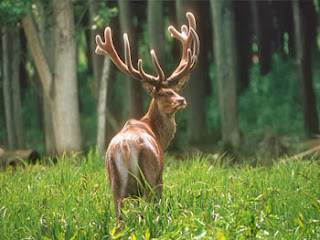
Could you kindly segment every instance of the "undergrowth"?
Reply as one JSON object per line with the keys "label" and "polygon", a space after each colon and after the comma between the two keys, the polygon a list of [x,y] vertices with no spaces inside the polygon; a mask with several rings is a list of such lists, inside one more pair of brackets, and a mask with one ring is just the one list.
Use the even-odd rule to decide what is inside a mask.
{"label": "undergrowth", "polygon": [[167,157],[164,172],[164,188],[163,197],[160,203],[150,203],[143,199],[126,199],[123,211],[123,221],[121,229],[117,229],[117,221],[110,188],[106,178],[105,169],[98,157],[92,152],[80,161],[75,157],[59,159],[57,164],[50,163],[32,165],[0,172],[0,239],[145,239],[320,239],[320,169],[318,164],[312,160],[283,162],[275,163],[267,167],[253,167],[246,165],[217,164],[209,157],[196,157],[178,161],[172,157]]}

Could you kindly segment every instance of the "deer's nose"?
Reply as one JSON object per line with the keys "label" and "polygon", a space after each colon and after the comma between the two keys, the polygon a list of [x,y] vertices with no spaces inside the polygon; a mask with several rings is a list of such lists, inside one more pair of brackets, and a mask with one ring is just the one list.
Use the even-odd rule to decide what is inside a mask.
{"label": "deer's nose", "polygon": [[185,98],[182,97],[178,99],[178,103],[181,105],[187,105],[187,103],[185,99]]}

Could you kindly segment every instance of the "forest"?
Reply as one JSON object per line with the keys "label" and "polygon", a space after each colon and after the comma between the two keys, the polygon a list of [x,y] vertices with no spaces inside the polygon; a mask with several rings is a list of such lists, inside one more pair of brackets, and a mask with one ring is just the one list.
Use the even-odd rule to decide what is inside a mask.
{"label": "forest", "polygon": [[[205,239],[320,239],[320,172],[319,161],[320,139],[320,0],[142,0],[138,1],[120,0],[0,0],[0,239]],[[162,72],[155,66],[154,50],[165,75],[180,73],[183,56],[188,60],[185,66],[194,67],[189,79],[184,76],[175,84],[187,84],[179,94],[186,99],[188,106],[176,113],[176,134],[164,154],[160,137],[152,146],[160,146],[157,160],[163,164],[153,164],[148,170],[143,164],[154,161],[151,151],[139,159],[137,175],[129,171],[134,157],[129,158],[125,171],[115,171],[120,165],[114,164],[115,181],[121,176],[134,177],[138,182],[127,188],[139,191],[137,196],[116,198],[117,189],[112,182],[112,173],[104,161],[107,147],[112,139],[131,118],[139,119],[147,112],[151,99],[145,90],[145,82],[131,78],[117,68],[110,58],[95,53],[97,34],[105,38],[104,29],[110,26],[114,45],[122,61],[129,66],[127,58],[132,57],[133,68],[143,69],[153,76]],[[175,38],[188,32],[193,38],[188,49]],[[146,177],[156,176],[156,169],[160,174],[161,182],[154,187]],[[195,35],[199,35],[200,51],[191,51],[190,46],[198,47]],[[163,195],[150,195],[159,185]],[[192,22],[187,12],[192,12],[197,23]],[[150,192],[145,198],[140,195],[140,191]],[[132,51],[128,53],[128,38]],[[179,34],[173,35],[173,26]]]}
{"label": "forest", "polygon": [[186,110],[177,113],[177,134],[170,147],[170,151],[202,151],[206,152],[223,151],[241,151],[255,155],[261,151],[275,157],[301,150],[298,143],[318,138],[319,126],[320,83],[320,24],[319,1],[191,1],[187,0],[165,1],[70,1],[48,1],[44,0],[24,1],[3,0],[0,4],[1,38],[0,146],[6,150],[23,149],[34,149],[43,154],[51,156],[71,152],[86,151],[96,147],[102,155],[109,141],[129,118],[141,118],[148,108],[150,97],[145,94],[141,83],[128,77],[117,69],[111,61],[95,53],[95,36],[102,33],[106,26],[111,26],[114,43],[120,57],[124,57],[122,34],[128,33],[132,49],[133,64],[139,58],[143,59],[147,72],[153,71],[149,50],[154,49],[166,73],[175,68],[181,56],[181,44],[172,38],[166,29],[170,25],[177,27],[186,23],[185,13],[190,10],[196,18],[201,50],[197,65],[183,93],[188,103]]}

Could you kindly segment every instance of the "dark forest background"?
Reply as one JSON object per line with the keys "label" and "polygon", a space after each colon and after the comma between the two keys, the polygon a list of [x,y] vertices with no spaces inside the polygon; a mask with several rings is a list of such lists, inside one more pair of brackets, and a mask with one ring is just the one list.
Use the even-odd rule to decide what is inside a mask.
{"label": "dark forest background", "polygon": [[106,26],[111,26],[115,47],[123,58],[123,49],[122,33],[128,33],[132,49],[134,63],[141,57],[148,72],[153,71],[149,51],[154,48],[166,72],[171,72],[180,60],[180,43],[170,37],[167,27],[172,25],[179,29],[182,24],[187,24],[185,13],[190,10],[196,17],[201,49],[199,60],[183,93],[188,102],[188,109],[177,113],[177,134],[170,147],[171,151],[239,151],[243,153],[276,157],[300,151],[300,142],[308,142],[312,145],[319,145],[320,63],[320,0],[264,1],[210,0],[194,1],[185,0],[167,1],[126,1],[36,0],[30,1],[2,0],[0,4],[0,35],[0,147],[9,150],[30,148],[47,155],[61,154],[65,151],[85,151],[97,147],[102,155],[111,138],[129,118],[141,118],[146,111],[151,98],[144,92],[140,82],[125,76],[107,59],[94,53],[96,44],[94,38],[96,34],[101,34]]}

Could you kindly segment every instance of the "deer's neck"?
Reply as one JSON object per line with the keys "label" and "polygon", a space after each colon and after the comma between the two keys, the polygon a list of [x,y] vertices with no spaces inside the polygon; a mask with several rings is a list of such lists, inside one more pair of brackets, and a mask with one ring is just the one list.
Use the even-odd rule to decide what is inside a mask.
{"label": "deer's neck", "polygon": [[149,125],[156,136],[163,150],[165,150],[168,146],[170,142],[173,138],[175,134],[176,130],[175,114],[169,115],[161,112],[158,107],[154,99],[153,98],[150,104],[148,112],[146,114],[141,120]]}

